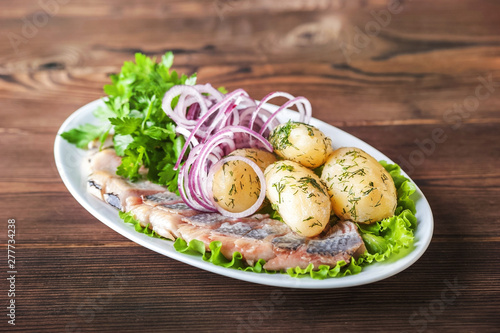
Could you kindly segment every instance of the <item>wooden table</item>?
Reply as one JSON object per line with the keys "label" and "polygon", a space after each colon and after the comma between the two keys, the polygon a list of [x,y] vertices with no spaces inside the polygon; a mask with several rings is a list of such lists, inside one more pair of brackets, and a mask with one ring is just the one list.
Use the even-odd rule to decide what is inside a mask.
{"label": "wooden table", "polygon": [[[2,263],[2,317],[0,329],[26,332],[227,331],[418,332],[493,332],[499,330],[500,290],[500,211],[498,207],[500,179],[500,18],[500,3],[492,1],[408,1],[388,5],[387,1],[322,1],[209,0],[145,1],[18,0],[1,2],[0,13],[0,116],[0,201],[2,216],[2,244],[6,244],[8,219],[16,220],[16,327],[7,324],[7,260]],[[132,61],[135,51],[158,56],[168,50],[175,51],[175,69],[189,73],[198,72],[199,82],[225,86],[230,90],[242,87],[257,99],[276,89],[307,97],[313,105],[314,116],[359,137],[403,165],[424,192],[433,208],[435,223],[434,238],[428,250],[418,262],[400,274],[374,284],[339,290],[290,290],[257,285],[212,274],[165,257],[133,243],[96,220],[72,198],[58,176],[53,157],[53,144],[58,127],[78,107],[103,96],[102,87],[127,59]]]}

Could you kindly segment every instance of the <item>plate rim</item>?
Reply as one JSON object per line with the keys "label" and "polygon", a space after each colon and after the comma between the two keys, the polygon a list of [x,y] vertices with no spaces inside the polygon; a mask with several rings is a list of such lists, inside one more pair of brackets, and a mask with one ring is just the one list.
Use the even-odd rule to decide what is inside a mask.
{"label": "plate rim", "polygon": [[[58,130],[54,143],[54,157],[57,170],[65,186],[79,204],[98,220],[128,239],[155,252],[173,259],[206,271],[248,282],[278,287],[309,289],[331,289],[351,287],[372,283],[386,279],[401,272],[414,264],[426,251],[432,239],[434,227],[434,220],[431,208],[424,194],[411,178],[402,169],[402,173],[416,186],[416,192],[419,196],[417,203],[427,208],[425,211],[417,210],[417,216],[425,217],[426,227],[423,232],[425,237],[415,242],[421,244],[403,257],[390,264],[400,263],[398,266],[373,276],[361,275],[372,267],[377,267],[386,263],[375,263],[367,267],[359,274],[338,278],[330,278],[322,280],[316,280],[309,277],[299,278],[293,278],[285,274],[272,274],[248,272],[219,266],[203,261],[200,257],[188,255],[173,250],[173,242],[149,237],[136,231],[132,226],[124,223],[118,216],[118,211],[115,212],[118,223],[103,215],[102,210],[109,211],[109,207],[97,198],[90,197],[86,191],[82,194],[71,180],[64,159],[65,146],[80,152],[80,158],[84,158],[85,152],[66,142],[59,134],[80,124],[78,120],[92,115],[93,120],[93,111],[98,107],[104,105],[104,99],[100,98],[82,106],[72,113],[62,124]],[[351,141],[359,141],[383,157],[388,163],[395,163],[381,152],[366,142],[334,126],[313,117],[312,121],[324,127],[329,127],[338,132]],[[417,219],[417,235],[421,221]],[[288,111],[288,118],[293,118],[292,111]],[[278,275],[279,279],[267,278]],[[278,107],[268,104],[271,109]],[[169,243],[172,249],[164,246]],[[83,180],[81,173],[79,179]]]}

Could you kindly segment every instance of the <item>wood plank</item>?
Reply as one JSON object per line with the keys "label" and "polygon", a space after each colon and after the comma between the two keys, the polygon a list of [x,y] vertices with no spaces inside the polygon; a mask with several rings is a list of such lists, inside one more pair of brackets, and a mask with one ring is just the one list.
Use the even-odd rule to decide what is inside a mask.
{"label": "wood plank", "polygon": [[[411,332],[426,331],[455,332],[498,332],[500,273],[495,264],[500,254],[500,230],[498,206],[500,175],[497,167],[500,156],[499,128],[500,120],[500,2],[479,0],[403,1],[402,12],[383,17],[389,3],[384,0],[302,0],[280,1],[197,0],[143,1],[111,0],[73,0],[59,6],[51,17],[28,36],[22,28],[44,9],[39,4],[63,0],[18,0],[2,3],[0,14],[0,139],[0,209],[6,218],[16,218],[18,245],[16,291],[17,329],[24,332],[87,331],[112,332],[161,331],[206,331],[273,332],[280,331]],[[143,248],[106,227],[84,210],[69,194],[59,178],[53,159],[53,143],[59,126],[77,108],[104,95],[101,87],[137,52],[158,56],[171,49],[176,53],[175,70],[188,73],[198,72],[199,82],[226,86],[230,91],[242,87],[258,100],[271,91],[280,90],[307,97],[313,105],[314,116],[363,139],[403,166],[420,187],[433,207],[435,226],[433,241],[424,256],[406,271],[374,284],[339,290],[307,290],[274,288],[234,280],[196,269]],[[477,90],[485,96],[470,115],[450,113],[449,109],[471,101]],[[389,23],[371,36],[363,36],[368,25],[375,26],[374,11]],[[443,294],[453,298],[446,281],[461,285],[454,300],[439,303]],[[447,139],[432,145],[433,133],[441,129]],[[476,88],[490,75],[495,86]],[[11,44],[12,33],[25,39],[18,45]],[[271,303],[274,292],[280,299]]]}
{"label": "wood plank", "polygon": [[[382,331],[405,330],[413,331],[422,326],[423,315],[419,314],[420,308],[426,309],[434,319],[426,322],[430,330],[460,330],[465,326],[484,332],[492,332],[497,328],[492,320],[498,307],[499,273],[492,265],[484,265],[497,259],[499,243],[470,242],[466,245],[458,243],[445,243],[433,244],[421,260],[407,270],[389,279],[370,285],[338,290],[302,290],[275,288],[246,283],[205,272],[138,247],[129,248],[126,252],[117,253],[115,248],[61,249],[23,249],[19,269],[25,278],[19,280],[19,290],[31,290],[30,295],[22,294],[18,297],[20,317],[25,319],[23,326],[26,331],[39,329],[60,331],[69,323],[86,330],[98,327],[104,332],[120,331],[153,330],[165,328],[175,331],[188,327],[205,331],[236,330],[242,321],[248,323],[241,330],[278,331],[291,326],[309,330],[328,330],[334,323],[339,329],[350,331],[374,330],[373,318],[378,318]],[[433,303],[437,312],[443,290],[450,301],[441,312],[433,315],[429,308]],[[41,284],[37,276],[43,276],[57,282],[57,287]],[[459,286],[455,300],[446,282]],[[411,323],[409,318],[415,311],[417,315]],[[58,269],[53,268],[56,261]],[[134,295],[132,304],[130,295]]]}
{"label": "wood plank", "polygon": [[[270,71],[261,67],[254,69],[250,68],[248,73],[235,74],[236,68],[200,68],[199,81],[203,83],[210,82],[215,86],[223,85],[231,90],[242,87],[258,100],[269,92],[278,89],[307,97],[313,105],[313,114],[318,118],[337,126],[374,125],[453,124],[458,120],[469,123],[499,123],[500,89],[496,88],[484,101],[470,100],[468,96],[474,96],[476,88],[481,86],[476,74],[470,77],[451,83],[432,77],[428,79],[396,78],[388,74],[385,78],[375,77],[354,78],[326,65],[309,65],[307,74],[301,65],[288,64]],[[9,75],[8,81],[0,81],[0,96],[4,97],[3,126],[9,127],[40,126],[56,125],[76,109],[93,100],[104,96],[102,86],[110,82],[107,73],[69,73],[65,71],[46,71],[37,73],[35,78],[31,74]],[[40,108],[40,103],[54,111],[41,117],[33,117],[31,112]],[[492,82],[500,82],[500,74],[492,75]],[[479,102],[471,110],[468,105],[471,101]],[[489,73],[479,73],[483,78],[487,78]],[[481,88],[480,94],[489,93]],[[13,113],[19,106],[23,107],[18,111]],[[461,108],[455,110],[455,104]],[[443,88],[436,89],[436,84]]]}

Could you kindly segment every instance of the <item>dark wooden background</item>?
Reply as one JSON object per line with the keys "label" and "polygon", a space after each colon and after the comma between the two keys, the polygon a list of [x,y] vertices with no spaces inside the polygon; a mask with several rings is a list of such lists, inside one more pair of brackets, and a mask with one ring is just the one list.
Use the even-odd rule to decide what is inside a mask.
{"label": "dark wooden background", "polygon": [[[0,329],[27,332],[223,331],[416,332],[498,332],[500,303],[500,211],[498,207],[500,190],[500,2],[482,0],[404,1],[401,8],[379,32],[370,11],[387,10],[388,1],[352,0],[294,0],[290,1],[214,0],[200,1],[104,0],[1,0],[0,5],[0,199],[2,245],[6,243],[8,217],[16,219],[17,234],[16,327],[7,326],[6,308],[7,303],[6,260],[2,260]],[[370,285],[338,290],[293,290],[256,285],[212,274],[178,262],[136,245],[96,220],[72,198],[59,178],[53,158],[53,144],[58,127],[77,108],[104,95],[101,87],[138,51],[159,56],[167,50],[175,51],[175,69],[189,73],[198,71],[199,82],[225,86],[231,90],[242,87],[257,99],[276,89],[310,98],[315,116],[368,142],[404,166],[427,197],[433,209],[435,221],[434,238],[426,254],[409,269],[393,277]],[[435,129],[441,128],[447,138],[426,155],[416,142],[429,142]],[[482,77],[489,77],[497,84],[479,92],[490,95],[475,106],[473,97]],[[448,109],[464,104],[474,111],[452,114]],[[373,36],[359,35],[367,27],[372,29]],[[447,283],[457,284],[460,288],[452,292]]]}

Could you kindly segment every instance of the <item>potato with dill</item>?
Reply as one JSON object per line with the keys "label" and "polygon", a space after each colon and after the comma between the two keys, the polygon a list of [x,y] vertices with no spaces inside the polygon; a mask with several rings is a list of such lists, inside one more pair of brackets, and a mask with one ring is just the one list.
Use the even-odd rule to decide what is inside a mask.
{"label": "potato with dill", "polygon": [[279,161],[268,166],[265,171],[266,185],[266,194],[274,209],[276,209],[281,216],[284,222],[294,231],[306,237],[312,237],[321,233],[329,222],[331,209],[330,199],[325,186],[317,175],[311,170],[293,161],[283,160],[285,161]]}
{"label": "potato with dill", "polygon": [[334,151],[326,162],[322,171],[321,178],[327,186],[331,199],[332,208],[335,214],[342,219],[355,221],[361,223],[372,223],[394,215],[397,204],[397,192],[392,178],[377,160],[362,150],[357,148],[341,148]]}
{"label": "potato with dill", "polygon": [[269,137],[269,141],[272,145],[276,154],[285,159],[291,160],[313,169],[323,165],[328,157],[333,152],[331,139],[314,126],[297,122],[290,122],[279,125],[273,130]]}
{"label": "potato with dill", "polygon": [[[260,181],[254,170],[246,163],[242,161],[230,161],[225,163],[214,175],[212,189],[214,201],[224,209],[233,213],[242,212],[251,207],[257,200],[260,194]],[[266,151],[254,148],[248,148],[244,149],[237,149],[227,156],[240,156],[248,158],[257,164],[262,171],[269,165],[276,161],[276,157],[273,154]]]}

